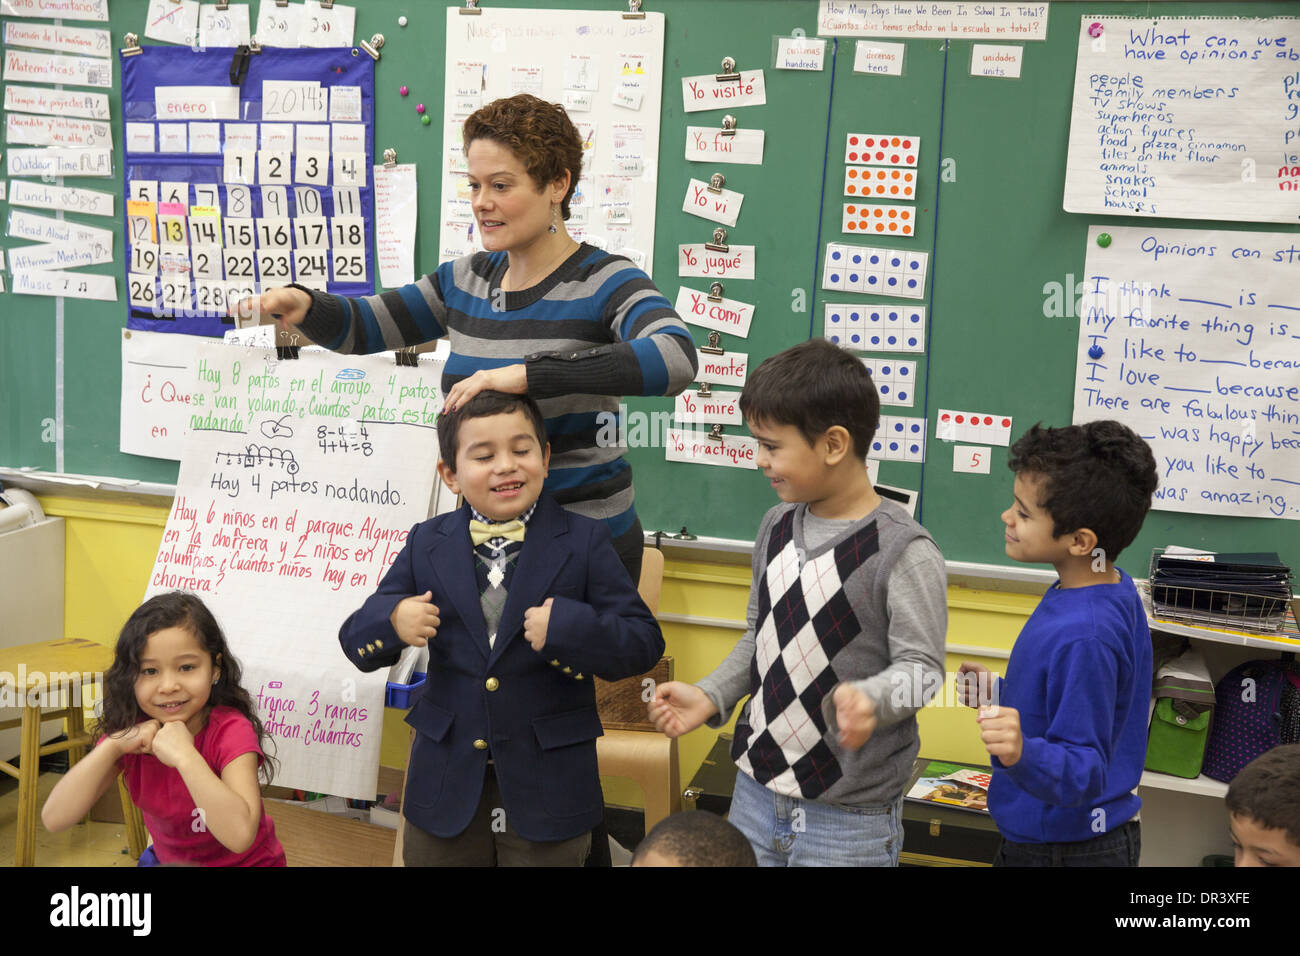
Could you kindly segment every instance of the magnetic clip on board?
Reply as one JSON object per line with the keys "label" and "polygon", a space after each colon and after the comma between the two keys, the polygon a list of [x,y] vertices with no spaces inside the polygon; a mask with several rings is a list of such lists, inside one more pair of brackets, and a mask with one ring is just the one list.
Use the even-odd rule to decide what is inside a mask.
{"label": "magnetic clip on board", "polygon": [[728,236],[724,227],[716,227],[713,233],[713,242],[705,244],[705,249],[711,251],[725,253],[729,252],[729,246],[726,241]]}
{"label": "magnetic clip on board", "polygon": [[708,191],[717,194],[721,193],[726,181],[725,176],[719,172],[715,172],[711,176],[707,187]]}
{"label": "magnetic clip on board", "polygon": [[386,169],[392,169],[396,167],[396,150],[393,148],[386,148],[383,153],[383,167]]}
{"label": "magnetic clip on board", "polygon": [[733,57],[727,56],[722,60],[721,65],[722,72],[715,75],[715,81],[720,83],[725,82],[740,82],[741,78],[740,73],[736,71],[736,63]]}
{"label": "magnetic clip on board", "polygon": [[377,62],[381,59],[381,55],[379,51],[385,44],[385,37],[381,34],[377,33],[371,36],[370,41],[362,40],[359,45],[361,49]]}
{"label": "magnetic clip on board", "polygon": [[418,367],[419,362],[417,353],[415,347],[407,347],[395,351],[395,358],[397,367],[409,367],[413,368]]}
{"label": "magnetic clip on board", "polygon": [[642,0],[628,0],[628,10],[622,14],[622,18],[626,20],[637,19],[645,19],[645,13],[641,10],[642,4]]}
{"label": "magnetic clip on board", "polygon": [[477,4],[477,0],[465,0],[465,6],[458,10],[460,15],[480,15],[482,11]]}
{"label": "magnetic clip on board", "polygon": [[721,122],[721,134],[724,136],[735,136],[736,132],[736,118],[729,114],[724,116]]}
{"label": "magnetic clip on board", "polygon": [[[708,344],[705,346],[700,346],[699,351],[710,354],[715,354],[719,355],[724,354],[724,350],[721,346],[721,334],[715,330],[708,333]],[[721,292],[720,283],[715,283],[719,288],[719,292]],[[710,294],[709,298],[711,301],[714,297]],[[721,297],[719,293],[719,301]]]}
{"label": "magnetic clip on board", "polygon": [[[708,301],[713,302],[721,302],[723,297],[724,287],[720,281],[713,281],[710,285],[707,297]],[[710,337],[710,344],[712,344],[712,337]]]}
{"label": "magnetic clip on board", "polygon": [[724,437],[722,433],[724,425],[720,424],[713,424],[707,436],[709,440],[723,441]]}
{"label": "magnetic clip on board", "polygon": [[698,395],[702,397],[712,397],[712,393],[710,384],[706,382],[701,382],[697,390]]}
{"label": "magnetic clip on board", "polygon": [[138,55],[142,53],[142,49],[139,44],[139,39],[137,34],[133,33],[126,33],[123,38],[125,46],[119,50],[122,57],[129,57]]}

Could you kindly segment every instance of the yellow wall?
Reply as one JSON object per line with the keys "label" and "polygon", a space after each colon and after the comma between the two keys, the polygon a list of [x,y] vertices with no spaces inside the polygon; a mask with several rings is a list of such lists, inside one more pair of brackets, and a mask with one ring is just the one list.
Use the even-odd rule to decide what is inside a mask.
{"label": "yellow wall", "polygon": [[[112,645],[124,620],[139,603],[145,591],[171,503],[149,504],[106,497],[94,499],[46,496],[39,499],[46,514],[64,517],[66,530],[65,634]],[[666,564],[660,613],[743,621],[751,575],[748,567],[697,561],[672,560]],[[949,643],[1006,652],[1037,601],[1037,597],[949,586]],[[919,715],[923,756],[986,764],[972,712],[956,705],[950,688],[946,685],[943,694]],[[675,658],[675,678],[689,682],[705,677],[729,652],[742,633],[736,629],[706,625],[665,622],[663,628],[668,654]],[[388,710],[385,715],[381,763],[387,766],[404,766],[409,731],[400,711]],[[681,785],[689,783],[719,733],[703,728],[680,740]],[[628,806],[643,805],[639,789],[630,782],[606,777],[603,781],[608,802]],[[965,652],[948,654],[947,670],[954,673],[962,660],[973,659],[1001,674],[1006,658],[976,656]]]}

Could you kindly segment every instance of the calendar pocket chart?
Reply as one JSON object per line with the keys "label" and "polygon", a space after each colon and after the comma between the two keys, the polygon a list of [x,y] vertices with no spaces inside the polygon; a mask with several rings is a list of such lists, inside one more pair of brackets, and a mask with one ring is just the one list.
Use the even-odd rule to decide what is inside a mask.
{"label": "calendar pocket chart", "polygon": [[229,82],[235,49],[213,47],[201,52],[166,46],[149,46],[121,59],[122,79],[128,329],[220,336],[234,325],[227,311],[241,299],[290,283],[346,296],[370,295],[376,286],[373,245],[374,61],[367,57],[344,57],[329,49],[267,49],[246,58],[247,71],[238,87]]}

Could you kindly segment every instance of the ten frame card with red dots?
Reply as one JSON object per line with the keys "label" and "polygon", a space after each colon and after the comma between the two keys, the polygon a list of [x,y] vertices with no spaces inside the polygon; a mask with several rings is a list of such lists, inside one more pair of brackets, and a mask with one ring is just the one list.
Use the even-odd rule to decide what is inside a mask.
{"label": "ten frame card with red dots", "polygon": [[916,136],[893,134],[872,134],[848,133],[845,162],[851,164],[917,167],[920,139]]}
{"label": "ten frame card with red dots", "polygon": [[867,457],[875,459],[924,462],[925,419],[914,417],[882,416],[878,428]]}
{"label": "ten frame card with red dots", "polygon": [[939,409],[936,430],[936,437],[941,440],[1004,446],[1009,446],[1013,419],[1009,416],[944,409]]}
{"label": "ten frame card with red dots", "polygon": [[856,203],[843,204],[842,232],[846,233],[911,237],[915,230],[915,207],[899,205],[864,205]]}
{"label": "ten frame card with red dots", "polygon": [[824,307],[824,337],[835,344],[854,351],[923,353],[925,349],[925,328],[926,306],[901,303],[827,303]]}
{"label": "ten frame card with red dots", "polygon": [[917,173],[911,170],[894,167],[847,166],[845,173],[844,195],[852,197],[907,200],[914,199],[917,182]]}

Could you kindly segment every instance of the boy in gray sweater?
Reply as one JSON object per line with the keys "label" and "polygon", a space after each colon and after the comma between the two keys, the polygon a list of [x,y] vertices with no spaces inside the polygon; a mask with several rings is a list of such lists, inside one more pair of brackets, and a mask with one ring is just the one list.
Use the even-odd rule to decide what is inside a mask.
{"label": "boy in gray sweater", "polygon": [[739,402],[748,427],[759,443],[758,464],[783,503],[766,513],[757,536],[745,635],[716,671],[695,685],[672,681],[659,685],[648,711],[658,730],[674,738],[703,725],[723,727],[737,702],[749,696],[736,726],[732,755],[739,769],[729,819],[748,837],[761,865],[897,865],[902,843],[901,798],[920,746],[915,714],[941,686],[946,627],[946,579],[943,557],[929,534],[899,506],[880,498],[869,480],[864,461],[879,422],[879,397],[862,362],[827,342],[813,339],[765,360],[749,379]]}

